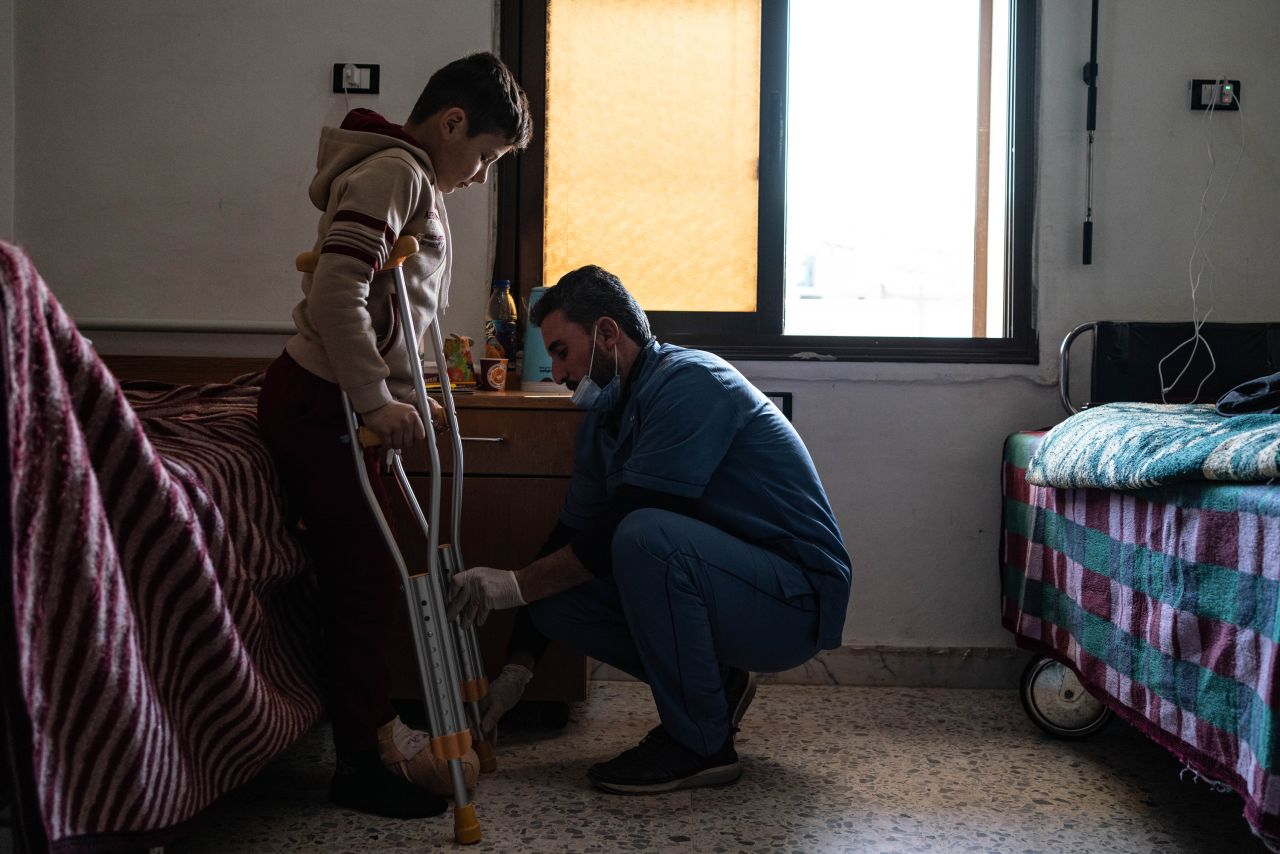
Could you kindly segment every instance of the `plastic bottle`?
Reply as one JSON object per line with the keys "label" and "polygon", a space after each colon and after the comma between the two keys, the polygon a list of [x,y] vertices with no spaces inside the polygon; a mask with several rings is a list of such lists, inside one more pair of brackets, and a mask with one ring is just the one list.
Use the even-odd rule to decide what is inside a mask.
{"label": "plastic bottle", "polygon": [[511,291],[511,282],[505,279],[495,280],[486,311],[486,340],[485,353],[486,357],[514,359],[516,354],[517,309]]}

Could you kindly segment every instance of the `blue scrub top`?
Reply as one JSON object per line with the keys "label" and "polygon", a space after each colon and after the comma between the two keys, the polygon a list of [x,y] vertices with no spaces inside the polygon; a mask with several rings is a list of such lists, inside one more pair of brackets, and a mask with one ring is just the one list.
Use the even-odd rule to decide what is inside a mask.
{"label": "blue scrub top", "polygon": [[586,529],[621,483],[698,500],[699,518],[743,540],[782,555],[806,571],[806,578],[791,580],[787,595],[817,594],[820,614],[819,643],[828,650],[839,646],[850,592],[850,561],[823,486],[802,440],[780,411],[733,367],[713,354],[650,341],[646,346],[614,435],[602,425],[608,412],[589,412],[579,430],[575,450],[575,469],[560,521],[574,529]]}

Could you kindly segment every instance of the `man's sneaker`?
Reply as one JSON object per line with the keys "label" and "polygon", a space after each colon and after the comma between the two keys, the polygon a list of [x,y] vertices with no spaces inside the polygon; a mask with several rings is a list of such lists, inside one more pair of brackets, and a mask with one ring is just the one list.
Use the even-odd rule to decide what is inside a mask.
{"label": "man's sneaker", "polygon": [[659,724],[635,747],[606,762],[595,764],[588,770],[588,777],[596,787],[607,792],[622,794],[651,794],[702,786],[723,785],[735,782],[741,775],[741,768],[730,734],[722,748],[710,756],[702,757],[675,741]]}
{"label": "man's sneaker", "polygon": [[376,752],[371,751],[350,761],[339,761],[330,788],[330,800],[337,805],[358,811],[384,817],[406,819],[431,817],[443,813],[449,805],[445,799],[403,778],[384,766]]}
{"label": "man's sneaker", "polygon": [[728,708],[731,732],[737,733],[741,721],[747,709],[755,696],[757,684],[755,673],[728,666],[723,681],[723,687],[726,703]]}

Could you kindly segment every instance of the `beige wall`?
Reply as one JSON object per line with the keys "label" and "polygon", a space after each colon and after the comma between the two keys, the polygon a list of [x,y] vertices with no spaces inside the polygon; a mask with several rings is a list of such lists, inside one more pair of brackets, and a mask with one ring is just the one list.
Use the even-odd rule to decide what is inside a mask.
{"label": "beige wall", "polygon": [[[351,61],[381,64],[382,94],[351,97],[351,105],[368,107],[403,122],[432,70],[465,53],[495,48],[493,4],[484,0],[377,0],[370,2],[228,0],[214,4],[143,0],[131,3],[17,0],[17,61],[23,85],[18,89],[17,237],[27,246],[47,281],[73,316],[287,322],[300,291],[291,259],[313,243],[317,214],[307,197],[320,126],[339,122],[345,111],[343,96],[330,93],[332,62]],[[456,242],[452,322],[478,334],[489,275],[488,227],[491,199],[486,187],[449,197],[447,205]],[[128,349],[275,354],[284,339],[134,336]],[[101,348],[116,346],[121,336],[94,335]]]}
{"label": "beige wall", "polygon": [[[1079,75],[1088,53],[1088,3],[1043,2],[1035,285],[1043,362],[1038,366],[740,363],[761,387],[795,393],[796,422],[821,471],[853,554],[856,577],[845,642],[920,647],[1010,645],[997,612],[998,463],[1005,434],[1060,419],[1055,389],[1057,344],[1070,328],[1088,319],[1177,319],[1191,316],[1186,268],[1208,166],[1201,115],[1187,110],[1187,80],[1224,73],[1243,80],[1246,154],[1217,224],[1215,321],[1280,316],[1280,157],[1280,5],[1270,0],[1120,0],[1102,5],[1094,265],[1079,265],[1085,170],[1085,89]],[[489,2],[221,2],[215,12],[157,0],[120,4],[17,0],[17,231],[60,298],[75,315],[285,320],[298,287],[288,259],[311,241],[315,215],[305,197],[319,125],[341,116],[341,99],[326,92],[331,61],[382,62],[386,93],[369,104],[400,120],[429,70],[460,53],[492,46],[493,8]],[[459,256],[449,328],[479,330],[483,309],[489,200],[482,192],[449,199]],[[190,352],[273,352],[279,342],[151,337],[148,344]],[[1240,116],[1219,115],[1215,132],[1238,140]]]}

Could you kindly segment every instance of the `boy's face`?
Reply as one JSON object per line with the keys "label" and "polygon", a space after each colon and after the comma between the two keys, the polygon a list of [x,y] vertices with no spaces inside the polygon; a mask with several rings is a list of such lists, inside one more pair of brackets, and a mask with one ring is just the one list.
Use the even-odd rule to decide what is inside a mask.
{"label": "boy's face", "polygon": [[486,180],[490,166],[512,149],[511,143],[499,134],[481,134],[469,137],[465,112],[460,109],[453,108],[444,112],[441,118],[439,144],[436,151],[429,151],[436,171],[439,190],[446,194]]}

